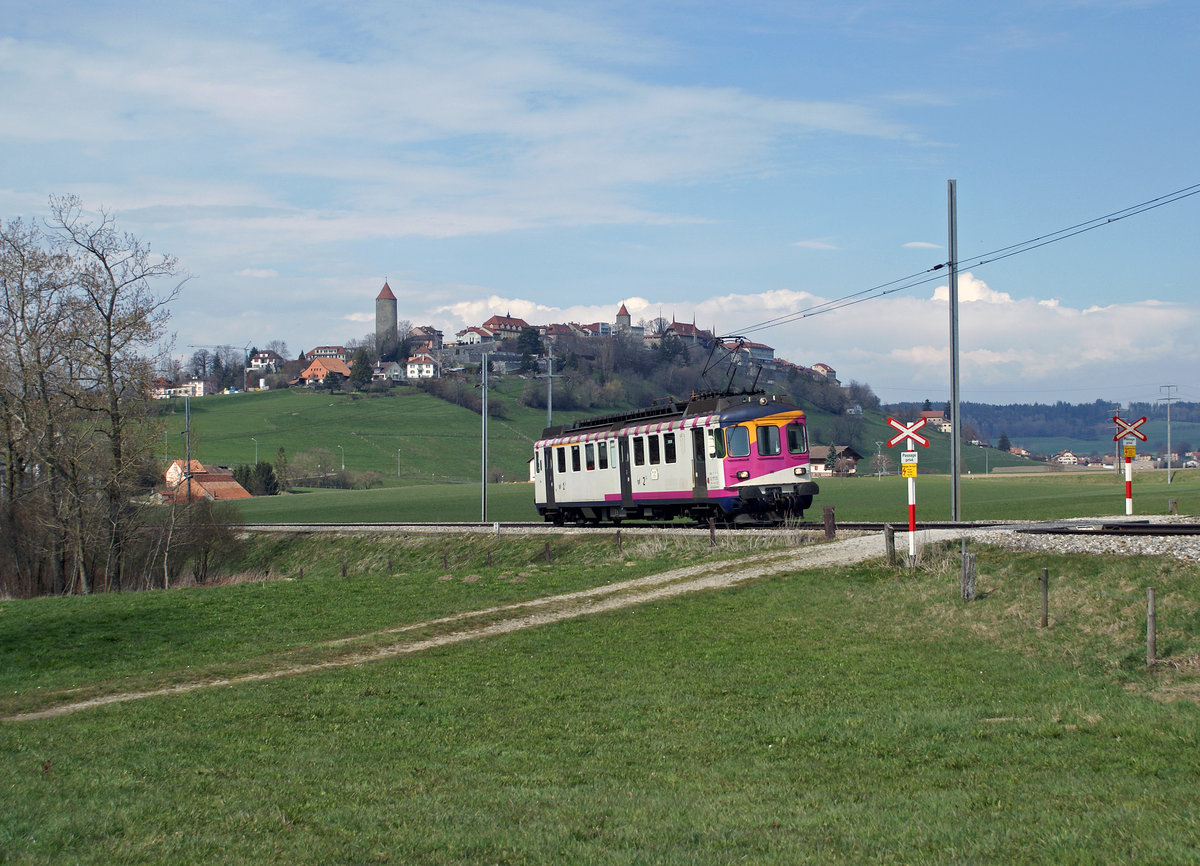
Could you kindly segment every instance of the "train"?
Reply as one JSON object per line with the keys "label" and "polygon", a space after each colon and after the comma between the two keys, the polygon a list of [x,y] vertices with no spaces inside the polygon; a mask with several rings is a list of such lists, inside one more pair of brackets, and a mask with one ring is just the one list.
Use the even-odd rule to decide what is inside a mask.
{"label": "train", "polygon": [[751,392],[694,394],[687,401],[665,398],[647,407],[546,428],[535,445],[530,467],[536,509],[547,523],[618,524],[624,520],[670,520],[687,517],[702,523],[712,519],[724,524],[777,524],[800,519],[820,490],[813,478],[805,415],[788,397]]}

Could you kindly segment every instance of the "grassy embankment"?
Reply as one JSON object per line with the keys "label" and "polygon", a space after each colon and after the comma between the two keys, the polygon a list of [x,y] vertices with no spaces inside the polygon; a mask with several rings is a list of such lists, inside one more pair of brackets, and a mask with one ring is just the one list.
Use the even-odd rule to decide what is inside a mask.
{"label": "grassy embankment", "polygon": [[[879,566],[789,573],[737,586],[349,667],[103,706],[56,718],[0,724],[1,856],[8,862],[152,863],[503,862],[1198,862],[1200,766],[1194,758],[1200,723],[1195,697],[1200,601],[1195,568],[1163,561],[1044,557],[981,550],[979,601],[959,602],[954,560],[930,556],[916,572]],[[555,563],[544,564],[542,539],[307,539],[256,541],[244,553],[243,567],[306,577],[221,587],[0,604],[0,705],[6,713],[88,696],[320,661],[453,627],[434,623],[409,633],[387,629],[696,562],[709,555],[706,539],[628,543],[621,559],[610,539],[551,542]],[[1159,590],[1159,653],[1171,664],[1144,667],[1144,586]],[[1038,572],[1046,565],[1053,576],[1051,628],[1038,629]]]}

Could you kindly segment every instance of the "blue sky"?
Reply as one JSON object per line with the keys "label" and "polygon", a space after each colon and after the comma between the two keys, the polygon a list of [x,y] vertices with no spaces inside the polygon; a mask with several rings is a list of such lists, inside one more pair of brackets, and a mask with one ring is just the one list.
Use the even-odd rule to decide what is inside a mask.
{"label": "blue sky", "polygon": [[[1200,7],[1191,0],[1006,0],[1002,2],[607,2],[591,3],[421,2],[9,2],[0,34],[0,219],[44,216],[49,195],[74,194],[115,214],[120,226],[177,257],[190,278],[172,312],[177,346],[286,342],[292,352],[362,336],[373,328],[374,298],[386,278],[398,297],[401,318],[453,332],[500,312],[539,322],[612,320],[623,301],[635,320],[665,316],[730,333],[925,270],[947,260],[947,179],[957,180],[959,261],[1198,184]],[[1156,399],[1167,382],[1183,400],[1200,400],[1200,306],[1194,278],[1199,194],[1035,251],[963,271],[961,282],[962,399],[994,403]],[[868,382],[885,401],[948,397],[948,314],[943,280],[749,335],[799,364],[829,363],[843,381]]]}

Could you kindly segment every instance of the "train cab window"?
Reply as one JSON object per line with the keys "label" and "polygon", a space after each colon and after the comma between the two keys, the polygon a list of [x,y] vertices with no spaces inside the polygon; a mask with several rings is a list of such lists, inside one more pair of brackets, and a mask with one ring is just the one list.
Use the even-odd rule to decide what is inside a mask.
{"label": "train cab window", "polygon": [[572,471],[578,472],[581,468],[580,449],[580,445],[571,445]]}
{"label": "train cab window", "polygon": [[674,433],[664,433],[663,438],[664,462],[669,464],[676,463],[676,441]]}
{"label": "train cab window", "polygon": [[757,427],[757,448],[760,456],[778,456],[781,452],[781,444],[779,428],[773,425],[765,425]]}
{"label": "train cab window", "polygon": [[726,432],[726,440],[729,457],[746,457],[750,455],[749,432],[748,428],[739,425],[728,428]]}
{"label": "train cab window", "polygon": [[608,443],[604,442],[600,442],[597,446],[598,466],[599,469],[603,470],[608,468]]}
{"label": "train cab window", "polygon": [[805,453],[809,450],[806,433],[806,426],[796,423],[786,425],[787,445],[789,454],[800,454]]}
{"label": "train cab window", "polygon": [[647,437],[648,443],[649,463],[655,465],[660,463],[660,437],[656,434],[652,434]]}
{"label": "train cab window", "polygon": [[589,443],[585,445],[585,461],[586,469],[590,471],[596,468],[594,452],[595,449],[593,444]]}
{"label": "train cab window", "polygon": [[722,430],[718,429],[710,429],[708,432],[710,442],[709,457],[716,458],[723,458],[725,455],[725,441]]}
{"label": "train cab window", "polygon": [[559,473],[566,473],[566,449],[561,447],[556,449],[557,459],[557,469]]}
{"label": "train cab window", "polygon": [[645,443],[643,437],[633,437],[633,448],[634,464],[640,466],[645,464]]}

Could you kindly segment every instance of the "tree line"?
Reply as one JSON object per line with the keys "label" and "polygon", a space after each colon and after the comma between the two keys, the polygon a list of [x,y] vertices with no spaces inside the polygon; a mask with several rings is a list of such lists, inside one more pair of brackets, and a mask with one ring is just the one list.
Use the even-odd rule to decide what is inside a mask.
{"label": "tree line", "polygon": [[150,496],[160,476],[153,449],[163,434],[148,412],[155,362],[153,348],[165,335],[170,305],[184,285],[175,258],[154,252],[148,243],[118,229],[112,215],[104,210],[90,215],[76,196],[51,198],[48,218],[41,224],[18,219],[0,223],[0,499],[0,594],[22,596],[50,593],[82,593],[168,585],[190,563],[208,560],[208,550],[196,549],[218,541],[206,506],[177,526],[175,509],[151,517]]}

